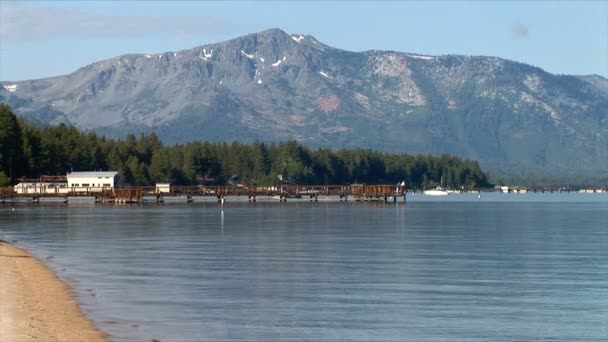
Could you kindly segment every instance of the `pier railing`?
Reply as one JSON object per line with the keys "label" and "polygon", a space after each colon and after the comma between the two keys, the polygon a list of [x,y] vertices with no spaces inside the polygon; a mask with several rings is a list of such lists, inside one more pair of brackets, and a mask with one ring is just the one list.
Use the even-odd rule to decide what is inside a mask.
{"label": "pier railing", "polygon": [[204,196],[214,196],[218,197],[229,196],[277,196],[281,195],[292,196],[319,196],[317,195],[329,196],[402,196],[406,190],[405,186],[385,185],[281,185],[279,186],[171,186],[168,191],[163,191],[153,186],[137,187],[132,187],[126,188],[132,190],[139,190],[145,195],[152,195],[159,194],[173,196],[181,195]]}
{"label": "pier railing", "polygon": [[191,200],[193,196],[205,196],[221,198],[229,196],[247,196],[254,199],[258,196],[277,196],[282,199],[291,198],[316,198],[320,196],[327,196],[373,198],[377,199],[390,197],[403,196],[407,190],[404,186],[388,185],[278,185],[276,186],[171,186],[167,189],[154,186],[136,186],[114,189],[106,187],[88,187],[44,186],[28,188],[22,188],[6,187],[0,188],[0,198],[5,199],[17,197],[31,197],[35,199],[42,197],[95,197],[100,199],[130,202],[140,202],[144,196],[154,196],[158,198],[168,196],[184,196]]}
{"label": "pier railing", "polygon": [[0,187],[0,198],[4,199],[7,198],[13,198],[15,194],[13,187]]}

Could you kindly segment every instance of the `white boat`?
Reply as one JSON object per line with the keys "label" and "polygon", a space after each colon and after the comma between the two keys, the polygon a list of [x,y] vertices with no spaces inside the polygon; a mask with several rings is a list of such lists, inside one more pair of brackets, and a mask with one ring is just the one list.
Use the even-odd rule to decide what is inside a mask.
{"label": "white boat", "polygon": [[448,192],[439,187],[435,188],[437,189],[427,190],[426,189],[423,193],[426,195],[433,196],[447,196],[448,194]]}

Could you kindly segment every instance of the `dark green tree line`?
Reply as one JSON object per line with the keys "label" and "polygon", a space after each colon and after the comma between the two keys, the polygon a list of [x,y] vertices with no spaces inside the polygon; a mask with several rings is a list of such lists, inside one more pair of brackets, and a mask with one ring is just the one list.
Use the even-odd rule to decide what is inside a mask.
{"label": "dark green tree line", "polygon": [[257,142],[253,144],[195,142],[171,146],[165,146],[155,134],[136,136],[130,135],[123,139],[110,139],[62,125],[40,128],[17,118],[8,106],[0,104],[0,184],[10,182],[14,183],[21,178],[36,178],[42,175],[63,175],[71,171],[114,170],[119,172],[121,182],[133,185],[151,185],[157,182],[168,182],[178,185],[209,184],[224,184],[233,176],[237,175],[243,184],[274,185],[279,183],[279,174],[284,182],[296,184],[393,184],[404,181],[409,188],[427,188],[439,185],[446,187],[484,187],[489,185],[486,175],[481,170],[477,162],[446,155],[441,156],[397,154],[385,153],[367,149],[333,150],[324,148],[311,149],[293,141],[274,143]]}

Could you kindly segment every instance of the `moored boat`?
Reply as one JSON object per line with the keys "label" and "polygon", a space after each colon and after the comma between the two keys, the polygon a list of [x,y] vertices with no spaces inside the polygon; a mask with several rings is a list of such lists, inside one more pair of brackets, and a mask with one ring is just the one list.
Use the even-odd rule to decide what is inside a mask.
{"label": "moored boat", "polygon": [[438,188],[430,190],[426,190],[423,192],[425,195],[434,196],[447,196],[448,194],[448,192],[440,187],[436,187]]}

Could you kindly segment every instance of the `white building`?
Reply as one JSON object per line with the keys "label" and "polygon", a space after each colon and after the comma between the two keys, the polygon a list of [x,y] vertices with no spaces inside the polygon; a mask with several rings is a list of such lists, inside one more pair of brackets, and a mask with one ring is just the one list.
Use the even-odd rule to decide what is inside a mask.
{"label": "white building", "polygon": [[156,183],[156,192],[157,194],[164,193],[169,193],[171,192],[170,188],[171,184],[169,183]]}
{"label": "white building", "polygon": [[23,182],[14,186],[14,191],[18,194],[63,194],[68,192],[67,185],[66,183],[52,182]]}
{"label": "white building", "polygon": [[67,178],[68,188],[72,191],[97,191],[114,189],[118,183],[118,172],[114,171],[95,171],[93,172],[73,172],[67,174]]}

